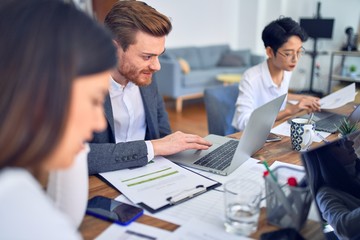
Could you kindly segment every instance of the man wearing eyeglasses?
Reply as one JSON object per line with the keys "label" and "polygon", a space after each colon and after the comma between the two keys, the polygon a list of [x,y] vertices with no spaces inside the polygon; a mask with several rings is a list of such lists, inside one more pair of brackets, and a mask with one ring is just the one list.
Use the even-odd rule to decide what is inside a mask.
{"label": "man wearing eyeglasses", "polygon": [[[302,110],[306,110],[308,113],[320,110],[319,98],[310,96],[288,93],[289,84],[291,78],[292,72],[295,68],[299,59],[305,52],[302,43],[306,41],[308,36],[300,26],[299,24],[290,18],[280,18],[273,21],[266,26],[262,33],[262,39],[265,46],[267,57],[266,61],[249,69],[245,72],[239,85],[239,94],[236,104],[236,109],[232,123],[235,128],[240,130],[244,129],[253,110],[270,101],[286,93],[288,94],[287,99],[283,104],[277,117],[277,120],[290,116]],[[296,105],[286,104],[288,100],[298,101]]]}

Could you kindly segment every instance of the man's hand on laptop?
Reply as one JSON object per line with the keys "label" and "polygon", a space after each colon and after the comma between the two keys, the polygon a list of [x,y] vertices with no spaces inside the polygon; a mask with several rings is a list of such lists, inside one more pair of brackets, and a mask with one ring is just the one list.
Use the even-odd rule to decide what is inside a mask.
{"label": "man's hand on laptop", "polygon": [[192,134],[188,134],[178,131],[160,139],[151,140],[153,147],[155,156],[164,156],[174,154],[180,152],[184,150],[192,149],[199,150],[207,150],[212,144],[201,137],[197,135]]}

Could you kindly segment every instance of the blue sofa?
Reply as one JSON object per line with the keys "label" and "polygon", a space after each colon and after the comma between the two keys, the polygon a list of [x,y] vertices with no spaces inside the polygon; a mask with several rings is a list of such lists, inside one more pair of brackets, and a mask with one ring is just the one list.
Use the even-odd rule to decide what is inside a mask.
{"label": "blue sofa", "polygon": [[159,91],[161,95],[176,99],[176,111],[181,113],[183,100],[194,98],[202,97],[205,88],[224,84],[216,79],[217,75],[222,74],[241,74],[248,68],[261,62],[265,59],[264,56],[255,55],[251,53],[250,49],[238,50],[231,50],[229,45],[223,44],[221,45],[216,45],[197,47],[190,47],[172,48],[166,49],[165,53],[158,58],[162,69],[154,74],[154,78],[158,85]]}

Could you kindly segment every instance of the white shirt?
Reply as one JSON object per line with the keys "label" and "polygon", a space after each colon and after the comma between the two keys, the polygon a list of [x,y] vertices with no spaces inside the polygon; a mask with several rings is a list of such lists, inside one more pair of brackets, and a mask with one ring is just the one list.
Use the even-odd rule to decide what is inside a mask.
{"label": "white shirt", "polygon": [[[139,87],[134,84],[130,82],[125,86],[121,85],[111,78],[110,83],[110,87],[109,91],[112,107],[113,112],[114,120],[115,139],[116,143],[140,140],[145,140],[146,129],[145,112],[143,103]],[[153,147],[150,141],[145,141],[147,147],[148,155],[148,162],[154,158],[154,152]]]}
{"label": "white shirt", "polygon": [[[277,86],[273,81],[271,77],[267,63],[265,60],[264,62],[253,67],[247,70],[243,75],[242,79],[239,84],[239,95],[236,102],[236,108],[232,123],[233,126],[240,131],[244,129],[248,121],[251,114],[255,109],[276,98],[284,94],[288,93],[288,90],[291,76],[291,72],[284,71],[283,79],[280,86]],[[284,110],[286,106],[286,99],[281,107],[281,110]]]}
{"label": "white shirt", "polygon": [[1,215],[0,222],[0,239],[81,239],[81,236],[77,230],[76,226],[72,225],[70,219],[63,213],[56,208],[51,200],[45,193],[41,186],[30,173],[23,169],[19,168],[6,168],[0,171],[0,211]]}

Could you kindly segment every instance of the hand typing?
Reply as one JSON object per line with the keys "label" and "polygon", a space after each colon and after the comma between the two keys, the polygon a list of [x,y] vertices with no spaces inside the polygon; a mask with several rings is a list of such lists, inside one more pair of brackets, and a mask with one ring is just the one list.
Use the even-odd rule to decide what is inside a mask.
{"label": "hand typing", "polygon": [[178,131],[160,139],[151,140],[154,150],[154,156],[160,156],[158,155],[164,156],[174,154],[184,150],[191,149],[203,150],[207,150],[212,144],[201,137],[197,135],[192,134],[188,134]]}

